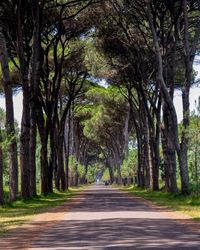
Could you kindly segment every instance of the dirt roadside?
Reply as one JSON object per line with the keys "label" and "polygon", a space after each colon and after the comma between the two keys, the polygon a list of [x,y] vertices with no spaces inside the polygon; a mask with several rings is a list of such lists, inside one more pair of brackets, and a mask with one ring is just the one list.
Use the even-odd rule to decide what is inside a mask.
{"label": "dirt roadside", "polygon": [[76,195],[70,199],[66,201],[63,205],[52,208],[50,208],[44,213],[36,215],[31,221],[24,224],[14,229],[9,230],[9,231],[6,235],[1,238],[0,239],[0,249],[3,250],[14,250],[12,249],[23,250],[27,249],[31,246],[32,242],[36,240],[39,236],[45,229],[53,227],[54,225],[62,220],[67,212],[72,209],[76,205],[80,203],[84,198],[84,191],[81,193]]}
{"label": "dirt roadside", "polygon": [[[32,243],[37,241],[43,233],[48,229],[50,229],[64,220],[66,213],[70,214],[70,211],[73,211],[73,207],[77,207],[80,203],[84,204],[88,189],[86,189],[81,193],[72,198],[66,202],[61,206],[49,209],[48,211],[42,214],[35,216],[32,221],[20,227],[10,231],[6,236],[0,239],[0,249],[5,250],[12,250],[14,249],[19,250],[23,250],[31,248]],[[178,223],[183,224],[190,230],[200,233],[200,223],[196,222],[186,215],[180,212],[173,211],[169,209],[161,207],[150,201],[143,199],[145,198],[136,197],[131,194],[125,192],[119,191],[124,198],[127,197],[127,201],[131,200],[135,200],[135,202],[139,204],[141,203],[146,204],[147,207],[156,210],[156,211],[166,215],[166,217],[169,217]],[[107,209],[101,208],[105,214],[110,211],[110,207]],[[96,197],[94,196],[90,202]],[[95,211],[99,211],[96,208]]]}

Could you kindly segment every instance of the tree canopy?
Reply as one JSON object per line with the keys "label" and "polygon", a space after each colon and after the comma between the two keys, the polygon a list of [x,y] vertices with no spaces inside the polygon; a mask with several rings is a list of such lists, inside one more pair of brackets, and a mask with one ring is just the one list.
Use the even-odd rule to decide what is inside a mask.
{"label": "tree canopy", "polygon": [[[65,190],[70,185],[77,185],[103,176],[118,184],[134,182],[140,187],[159,190],[161,180],[167,192],[178,192],[177,179],[180,178],[182,194],[190,194],[194,175],[198,172],[198,164],[191,170],[191,158],[199,152],[199,135],[197,135],[199,114],[190,116],[189,96],[191,87],[195,81],[195,75],[193,67],[195,56],[199,53],[200,30],[200,1],[178,0],[174,1],[150,0],[135,1],[121,0],[91,0],[57,1],[53,0],[31,1],[6,1],[2,0],[0,4],[0,57],[1,69],[0,74],[2,89],[5,95],[6,105],[5,126],[1,129],[7,143],[9,160],[4,164],[4,146],[0,147],[0,203],[3,203],[3,177],[9,176],[10,201],[16,200],[20,191],[22,198],[27,198],[36,195],[38,175],[40,178],[41,192],[45,194],[52,192],[54,188]],[[23,94],[23,112],[20,132],[17,128],[14,120],[12,94],[19,86]],[[173,103],[174,93],[178,87],[182,91],[183,113],[182,125],[178,124],[176,111]],[[194,130],[196,140],[191,139],[190,132]],[[21,180],[18,184],[19,168]]]}

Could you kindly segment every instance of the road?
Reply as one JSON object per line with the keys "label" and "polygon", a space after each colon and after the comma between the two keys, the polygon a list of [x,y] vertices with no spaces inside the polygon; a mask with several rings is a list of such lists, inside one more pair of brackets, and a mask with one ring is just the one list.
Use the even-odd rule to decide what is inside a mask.
{"label": "road", "polygon": [[182,249],[189,249],[193,250],[200,249],[200,234],[198,230],[194,230],[187,224],[188,219],[181,215],[172,213],[160,208],[154,206],[140,198],[133,197],[116,189],[99,185],[93,186],[86,190],[80,201],[73,206],[69,211],[65,213],[63,219],[50,228],[46,228],[32,244],[29,250],[44,250],[83,249],[87,250],[96,249],[122,250],[145,249],[151,250],[164,249],[171,249],[175,250]]}

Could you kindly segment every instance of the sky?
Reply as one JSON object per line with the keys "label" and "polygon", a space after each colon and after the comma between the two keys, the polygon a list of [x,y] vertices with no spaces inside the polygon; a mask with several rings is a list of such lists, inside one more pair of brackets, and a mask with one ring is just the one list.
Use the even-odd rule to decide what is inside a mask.
{"label": "sky", "polygon": [[[16,120],[18,121],[20,127],[21,122],[22,112],[22,98],[23,100],[22,92],[19,92],[16,96],[15,94],[13,98],[14,106],[14,115]],[[174,102],[177,113],[178,122],[181,122],[182,118],[182,104],[181,91],[179,90],[178,92],[178,89],[175,93]],[[200,97],[200,84],[199,87],[192,87],[190,91],[190,111],[196,110],[195,109],[195,99],[197,102],[199,95]],[[194,67],[197,72],[198,72],[197,77],[197,79],[200,79],[200,65],[196,65],[195,63]],[[0,97],[0,107],[4,109],[5,111],[5,99],[2,97]]]}

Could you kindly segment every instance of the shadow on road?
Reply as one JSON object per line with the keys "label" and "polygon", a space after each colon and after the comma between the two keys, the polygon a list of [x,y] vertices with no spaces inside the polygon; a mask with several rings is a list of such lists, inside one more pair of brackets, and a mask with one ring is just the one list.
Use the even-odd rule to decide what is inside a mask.
{"label": "shadow on road", "polygon": [[[171,218],[166,215],[166,210],[154,208],[139,198],[135,198],[114,189],[98,186],[89,188],[82,196],[66,204],[62,209],[67,211],[70,207],[70,211],[66,213],[61,221],[57,221],[51,222],[51,217],[56,215],[57,211],[52,211],[49,215],[50,221],[39,221],[31,223],[31,227],[17,231],[6,238],[3,238],[4,242],[0,243],[0,249],[8,250],[15,249],[22,249],[43,250],[47,249],[51,250],[76,249],[115,249],[119,250],[134,249],[170,249],[174,250],[181,249],[188,249],[195,250],[200,249],[200,233],[196,232],[188,227],[188,220],[183,219],[178,221]],[[34,240],[33,245],[29,244]]]}
{"label": "shadow on road", "polygon": [[200,235],[190,231],[186,231],[184,226],[171,220],[159,219],[107,219],[109,220],[67,221],[61,223],[52,229],[43,234],[41,238],[45,239],[34,244],[33,250],[40,249],[94,249],[160,249],[175,249],[173,250],[182,249],[200,249]]}

